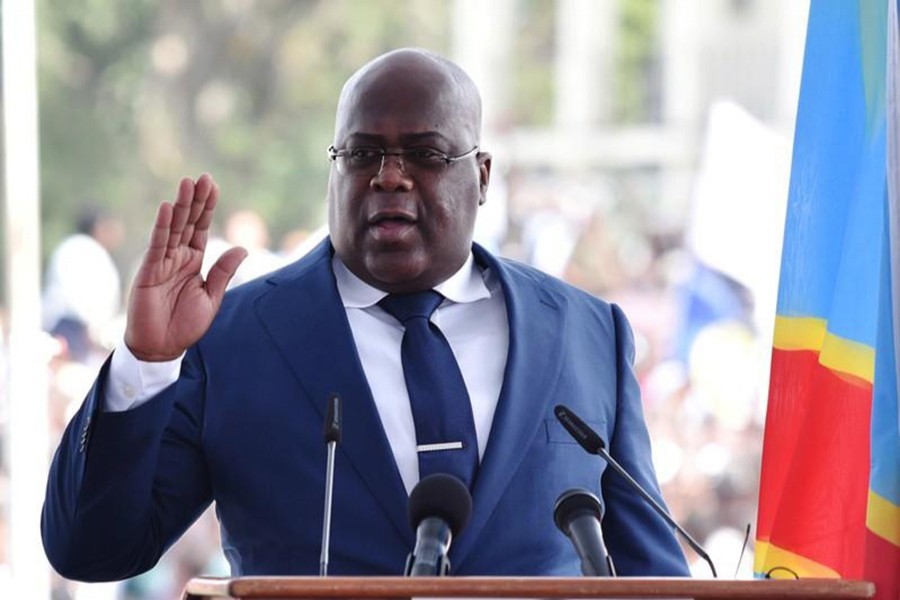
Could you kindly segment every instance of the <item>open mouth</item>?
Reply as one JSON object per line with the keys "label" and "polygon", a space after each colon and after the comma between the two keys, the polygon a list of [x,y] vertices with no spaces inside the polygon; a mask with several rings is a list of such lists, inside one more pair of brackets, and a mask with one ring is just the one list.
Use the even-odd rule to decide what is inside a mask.
{"label": "open mouth", "polygon": [[397,239],[405,235],[415,227],[417,220],[407,213],[391,212],[378,213],[368,221],[372,231],[375,236],[380,239],[387,240]]}

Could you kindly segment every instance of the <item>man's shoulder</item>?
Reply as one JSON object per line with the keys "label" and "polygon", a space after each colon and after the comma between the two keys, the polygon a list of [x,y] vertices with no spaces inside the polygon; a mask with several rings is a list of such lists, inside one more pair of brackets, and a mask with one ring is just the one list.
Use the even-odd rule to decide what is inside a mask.
{"label": "man's shoulder", "polygon": [[327,240],[302,257],[269,273],[248,281],[228,290],[219,311],[220,315],[228,315],[232,313],[244,313],[261,298],[269,294],[280,290],[292,293],[301,287],[305,293],[313,293],[317,290],[325,292],[332,290],[333,280],[330,266],[331,252],[330,245]]}

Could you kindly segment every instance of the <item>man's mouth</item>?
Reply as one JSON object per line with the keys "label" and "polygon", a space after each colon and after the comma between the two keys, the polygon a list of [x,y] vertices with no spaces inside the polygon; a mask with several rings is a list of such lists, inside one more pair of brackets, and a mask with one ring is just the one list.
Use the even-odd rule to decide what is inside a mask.
{"label": "man's mouth", "polygon": [[408,213],[391,211],[378,213],[372,216],[368,221],[371,231],[375,237],[383,241],[395,241],[400,239],[413,230],[417,222],[414,216]]}
{"label": "man's mouth", "polygon": [[377,215],[368,222],[373,225],[380,225],[384,223],[396,223],[400,224],[409,223],[415,223],[415,219],[409,215],[403,214],[380,214],[382,215]]}

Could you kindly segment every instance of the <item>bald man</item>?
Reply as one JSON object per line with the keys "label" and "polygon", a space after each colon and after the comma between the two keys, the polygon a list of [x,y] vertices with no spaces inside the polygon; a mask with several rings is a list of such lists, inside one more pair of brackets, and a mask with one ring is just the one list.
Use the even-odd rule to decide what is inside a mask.
{"label": "bald man", "polygon": [[343,440],[336,458],[330,573],[400,575],[416,537],[407,520],[408,495],[426,469],[403,342],[406,327],[386,309],[385,298],[436,291],[439,304],[428,323],[450,346],[469,401],[462,405],[474,442],[460,445],[472,452],[472,518],[450,549],[453,575],[577,575],[581,565],[570,543],[553,525],[553,505],[560,493],[576,486],[594,491],[604,500],[606,543],[620,575],[687,575],[685,560],[671,530],[616,475],[574,443],[553,417],[554,404],[566,403],[598,431],[620,462],[661,502],[632,364],[633,337],[621,310],[533,269],[493,256],[472,241],[477,208],[486,202],[492,156],[480,147],[480,97],[470,78],[455,64],[427,51],[405,48],[375,58],[347,80],[338,102],[327,197],[330,237],[304,258],[268,276],[224,292],[246,252],[238,247],[221,256],[203,280],[199,271],[219,190],[210,175],[181,181],[175,201],[160,205],[146,254],[131,289],[126,333],[65,433],[51,467],[42,521],[44,545],[53,566],[65,577],[86,580],[121,579],[147,570],[212,501],[216,502],[224,552],[234,575],[314,574],[318,572],[326,455],[321,431],[326,401],[332,391],[343,397]]}

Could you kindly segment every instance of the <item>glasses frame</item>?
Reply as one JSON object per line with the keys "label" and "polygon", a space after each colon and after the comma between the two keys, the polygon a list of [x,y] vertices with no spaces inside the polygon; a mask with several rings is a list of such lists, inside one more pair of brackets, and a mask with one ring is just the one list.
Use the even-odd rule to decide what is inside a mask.
{"label": "glasses frame", "polygon": [[[408,174],[405,157],[410,154],[421,149],[402,148],[398,150],[391,150],[381,147],[373,147],[363,146],[369,150],[376,150],[380,152],[381,158],[378,169],[370,174],[373,178],[378,175],[383,171],[387,156],[396,156],[398,159],[398,165],[402,173]],[[469,150],[463,153],[456,155],[449,155],[432,148],[428,149],[438,155],[439,158],[444,161],[444,168],[455,162],[471,156],[479,150],[479,146],[476,145]],[[332,145],[327,148],[327,156],[331,162],[336,163],[337,159],[347,156],[351,150],[345,148],[337,149]],[[339,172],[345,175],[368,175],[365,170],[355,173],[352,171],[346,171],[339,168]]]}

